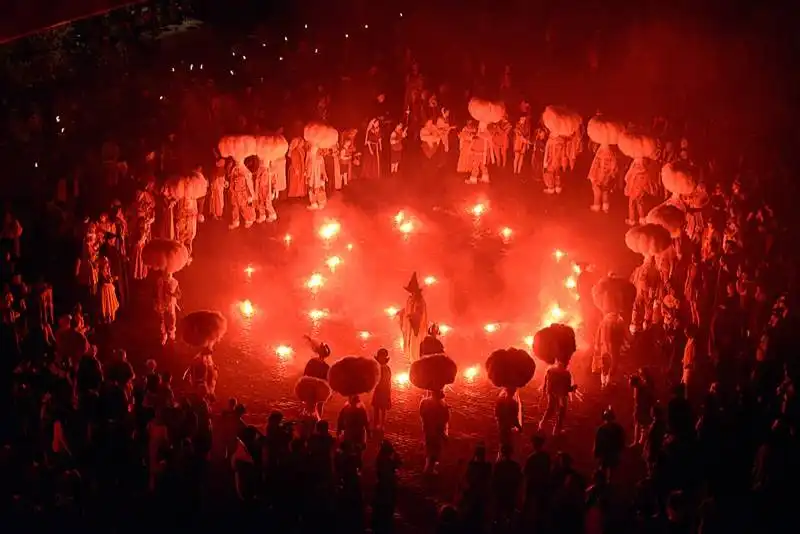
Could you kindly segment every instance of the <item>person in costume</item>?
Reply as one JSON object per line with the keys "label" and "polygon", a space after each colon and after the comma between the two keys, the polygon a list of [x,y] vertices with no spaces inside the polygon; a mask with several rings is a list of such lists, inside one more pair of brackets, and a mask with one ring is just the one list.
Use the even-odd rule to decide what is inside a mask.
{"label": "person in costume", "polygon": [[260,224],[266,222],[272,222],[276,221],[278,217],[273,205],[273,193],[277,184],[275,174],[271,173],[268,164],[256,156],[252,164],[253,180],[256,193],[256,207],[257,215],[256,222]]}
{"label": "person in costume", "polygon": [[488,165],[496,163],[496,157],[497,153],[492,140],[492,134],[487,125],[479,123],[475,129],[465,130],[471,136],[468,143],[470,174],[469,178],[465,182],[469,184],[477,184],[479,180],[483,183],[490,183]]}
{"label": "person in costume", "polygon": [[363,170],[363,175],[365,178],[376,179],[381,177],[381,155],[383,146],[382,144],[380,124],[379,119],[372,119],[368,125],[365,136],[365,156]]}
{"label": "person in costume", "polygon": [[492,147],[495,153],[493,159],[496,163],[498,167],[504,169],[507,165],[507,158],[509,149],[510,137],[512,126],[506,116],[501,120],[492,126],[491,130],[492,136]]}
{"label": "person in costume", "polygon": [[110,261],[104,256],[99,257],[99,286],[101,318],[103,322],[109,324],[114,322],[119,308],[119,303],[114,285],[114,278],[112,275]]}
{"label": "person in costume", "polygon": [[392,371],[388,364],[390,359],[388,351],[384,348],[380,348],[375,357],[376,361],[380,364],[380,373],[379,380],[373,392],[372,402],[373,412],[373,427],[377,430],[382,430],[385,426],[387,412],[392,406],[391,396],[392,388]]}
{"label": "person in costume", "polygon": [[424,474],[434,474],[435,470],[448,434],[450,414],[450,409],[445,400],[444,390],[433,391],[430,396],[422,399],[420,405],[420,414],[424,439],[426,459],[424,470]]}
{"label": "person in costume", "polygon": [[189,253],[189,263],[192,259],[193,243],[197,233],[198,214],[197,201],[192,198],[181,198],[176,201],[176,239],[185,246]]}
{"label": "person in costume", "polygon": [[[197,222],[202,223],[205,221],[205,217],[204,217],[206,205],[207,195],[205,195],[196,199]],[[196,165],[191,174],[206,183],[206,186],[209,186],[209,182],[203,173],[202,165]]]}
{"label": "person in costume", "polygon": [[222,218],[224,209],[225,183],[225,159],[219,159],[216,164],[212,178],[209,184],[208,201],[208,212],[212,219],[217,220]]}
{"label": "person in costume", "polygon": [[547,140],[545,146],[543,162],[543,172],[546,194],[560,194],[562,191],[562,178],[569,168],[569,148],[570,138],[550,134]]}
{"label": "person in costume", "polygon": [[[308,336],[304,337],[310,344],[315,356],[308,361],[304,369],[303,376],[307,376],[316,378],[327,381],[330,367],[326,360],[331,354],[331,349],[325,342],[316,342]],[[324,406],[324,402],[318,402],[315,407],[315,411],[319,418],[322,418]]]}
{"label": "person in costume", "polygon": [[233,158],[228,158],[226,165],[226,173],[228,177],[232,221],[228,229],[237,229],[240,225],[240,218],[244,218],[245,228],[249,228],[253,225],[255,218],[255,214],[252,203],[255,197],[255,191],[251,174],[244,164],[236,162]]}
{"label": "person in costume", "polygon": [[403,340],[404,353],[410,362],[414,362],[420,358],[421,335],[427,330],[427,312],[426,303],[423,297],[422,289],[418,282],[417,273],[414,272],[408,284],[404,288],[409,294],[404,309],[400,311],[399,315]]}
{"label": "person in costume", "polygon": [[617,180],[618,165],[616,155],[613,149],[607,144],[603,144],[598,146],[588,174],[588,178],[591,184],[593,195],[593,204],[590,206],[592,211],[598,212],[602,209],[603,212],[608,213],[610,209],[610,194]]}
{"label": "person in costume", "polygon": [[543,390],[544,395],[547,400],[546,408],[538,426],[540,432],[542,431],[545,424],[549,419],[555,416],[555,421],[553,431],[553,435],[557,435],[562,432],[567,413],[569,397],[570,393],[574,392],[576,388],[572,383],[572,377],[565,362],[557,360],[555,364],[548,368],[546,372]]}
{"label": "person in costume", "polygon": [[343,132],[342,137],[342,141],[338,156],[341,175],[341,186],[344,187],[353,179],[353,173],[354,159],[356,154],[354,142],[354,138],[357,132],[354,128]]}
{"label": "person in costume", "polygon": [[288,189],[287,194],[289,198],[298,198],[306,196],[307,192],[307,185],[305,165],[306,165],[306,143],[304,139],[298,136],[292,139],[288,151],[290,163],[289,166]]}
{"label": "person in costume", "polygon": [[516,388],[510,387],[506,387],[501,389],[495,404],[495,416],[497,424],[500,444],[501,447],[513,447],[513,440],[514,432],[522,432],[522,415],[521,402]]}
{"label": "person in costume", "polygon": [[443,354],[445,351],[444,347],[438,336],[440,335],[440,330],[437,323],[431,323],[428,329],[427,334],[420,344],[420,356],[422,357],[434,354]]}
{"label": "person in costume", "polygon": [[612,374],[619,359],[626,336],[626,323],[619,312],[610,312],[605,315],[599,325],[594,347],[592,363],[592,372],[600,374],[601,386],[604,390],[611,384]]}
{"label": "person in costume", "polygon": [[514,131],[514,150],[513,173],[517,175],[521,174],[526,153],[531,144],[530,137],[530,124],[528,115],[522,115],[515,126]]}
{"label": "person in costume", "polygon": [[326,186],[328,179],[327,173],[325,167],[324,157],[319,147],[312,145],[307,153],[307,159],[305,167],[308,189],[309,204],[308,209],[315,210],[324,208],[327,203]]}
{"label": "person in costume", "polygon": [[158,281],[156,307],[160,320],[161,342],[164,346],[168,341],[174,341],[176,336],[176,327],[178,303],[177,302],[180,297],[180,291],[178,282],[171,273],[165,271]]}
{"label": "person in costume", "polygon": [[407,128],[402,123],[398,123],[390,136],[390,174],[397,174],[402,157],[403,151],[403,142],[407,135]]}

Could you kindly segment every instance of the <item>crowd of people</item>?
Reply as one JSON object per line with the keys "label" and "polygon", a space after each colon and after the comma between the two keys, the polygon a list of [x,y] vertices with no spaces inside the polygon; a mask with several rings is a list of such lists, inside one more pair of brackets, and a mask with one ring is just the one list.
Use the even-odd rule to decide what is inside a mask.
{"label": "crowd of people", "polygon": [[[416,174],[461,172],[469,184],[491,181],[489,176],[538,182],[546,194],[588,195],[594,149],[580,126],[555,166],[548,145],[549,132],[505,65],[495,85],[482,62],[462,95],[447,82],[435,88],[409,53],[403,87],[375,87],[383,72],[372,66],[363,83],[370,103],[357,119],[342,120],[337,144],[321,151],[321,171],[309,171],[309,145],[295,121],[330,121],[342,115],[331,92],[322,85],[302,96],[309,110],[288,117],[251,86],[236,95],[190,84],[191,78],[172,82],[177,111],[157,111],[160,119],[175,119],[163,139],[148,136],[108,138],[73,168],[61,168],[40,205],[7,204],[2,228],[2,411],[2,505],[12,529],[63,528],[114,529],[225,528],[235,516],[285,532],[390,532],[395,528],[401,458],[381,431],[391,424],[391,372],[386,354],[378,353],[382,377],[372,402],[372,422],[360,398],[349,398],[332,433],[320,407],[314,417],[288,422],[280,412],[271,413],[263,430],[245,423],[246,408],[235,399],[215,399],[216,370],[210,353],[200,353],[180,381],[151,360],[131,363],[112,335],[119,311],[135,322],[152,308],[148,288],[154,284],[163,345],[175,340],[179,286],[169,273],[149,274],[141,252],[153,237],[178,240],[191,252],[197,228],[231,213],[230,229],[239,227],[239,204],[245,228],[274,221],[290,198],[307,199],[310,208],[323,209],[326,199],[356,181],[401,177],[411,185]],[[631,315],[603,314],[592,304],[591,289],[599,274],[586,264],[578,281],[586,330],[594,335],[593,365],[605,387],[622,380],[616,365],[656,351],[662,368],[641,370],[627,378],[634,396],[634,428],[622,428],[612,407],[602,408],[593,450],[598,469],[588,476],[575,470],[569,453],[551,451],[543,429],[554,415],[556,437],[562,433],[572,387],[557,380],[564,370],[549,371],[544,393],[549,402],[538,427],[498,410],[501,446],[495,462],[483,444],[477,444],[455,499],[439,508],[437,533],[484,532],[780,532],[791,529],[791,484],[798,474],[796,381],[793,258],[776,209],[747,179],[746,170],[722,163],[717,155],[694,153],[690,133],[659,117],[642,129],[659,140],[658,151],[646,162],[648,181],[634,190],[625,183],[621,154],[591,207],[609,213],[614,191],[629,196],[628,224],[644,223],[648,208],[666,198],[657,171],[678,160],[694,168],[702,203],[687,205],[688,216],[668,254],[650,255],[631,277],[637,291]],[[286,121],[287,159],[268,166],[222,158],[217,141],[232,124],[255,135],[277,130],[263,118],[270,112]],[[421,406],[428,476],[434,476],[447,432],[449,411],[444,394],[433,394]],[[491,95],[505,104],[506,115],[492,127],[489,142],[477,122],[460,120],[470,97],[497,85]],[[619,465],[631,446],[647,472],[635,488],[620,488]],[[208,182],[206,197],[189,201],[176,197],[171,178],[193,174]],[[43,116],[32,114],[25,143],[37,144]],[[79,125],[95,112],[75,104],[69,128]],[[520,430],[530,437],[532,453],[520,462]],[[144,109],[160,98],[148,92],[134,104]],[[301,96],[286,92],[297,113]]]}

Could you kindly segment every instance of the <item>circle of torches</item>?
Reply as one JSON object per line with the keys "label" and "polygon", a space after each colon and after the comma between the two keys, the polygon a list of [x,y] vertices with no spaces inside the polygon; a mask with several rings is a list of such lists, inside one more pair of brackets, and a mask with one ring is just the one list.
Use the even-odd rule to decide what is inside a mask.
{"label": "circle of torches", "polygon": [[[544,311],[540,321],[536,328],[542,328],[557,322],[565,322],[576,329],[581,319],[570,311],[565,310],[558,302],[552,302]],[[393,224],[405,240],[417,227],[415,219],[404,210],[393,216]],[[343,227],[338,221],[329,219],[317,229],[317,235],[327,245],[341,233]],[[578,301],[577,286],[577,278],[581,272],[580,267],[572,262],[569,274],[563,281],[563,286],[571,297]],[[327,280],[320,272],[313,272],[303,284],[314,295],[325,287]],[[474,383],[482,374],[482,366],[472,365],[461,370],[461,377],[468,384]],[[290,360],[295,353],[291,345],[282,344],[274,347],[273,352],[280,361]],[[346,262],[340,255],[329,255],[323,262],[332,275]],[[330,315],[328,310],[315,308],[308,311],[307,316],[311,323],[316,326]],[[244,300],[237,305],[241,314],[245,319],[251,319],[257,312],[256,308],[250,300]],[[479,202],[467,208],[467,212],[477,220],[488,212],[488,203]],[[410,383],[408,370],[401,370],[393,375],[393,382],[397,387],[406,388]],[[483,325],[484,335],[493,335],[503,330],[503,324],[496,322],[490,322]],[[514,234],[510,227],[505,226],[498,229],[498,234],[504,243],[508,243]],[[401,311],[397,306],[391,305],[382,310],[388,319],[395,320]],[[376,335],[366,330],[361,330],[356,333],[358,338],[364,344]],[[567,255],[562,249],[555,249],[551,255],[556,263],[561,263]],[[528,350],[533,350],[534,336],[530,333],[520,340]],[[453,327],[446,324],[438,324],[439,335],[443,337],[453,332]],[[422,280],[423,284],[429,287],[437,284],[439,280],[434,275],[426,275]],[[249,281],[258,270],[254,265],[248,265],[243,270]],[[394,348],[400,352],[404,347],[404,338],[400,336],[394,341]],[[287,233],[281,238],[288,247],[293,241],[293,237]],[[350,242],[346,246],[347,251],[352,251],[354,245]]]}

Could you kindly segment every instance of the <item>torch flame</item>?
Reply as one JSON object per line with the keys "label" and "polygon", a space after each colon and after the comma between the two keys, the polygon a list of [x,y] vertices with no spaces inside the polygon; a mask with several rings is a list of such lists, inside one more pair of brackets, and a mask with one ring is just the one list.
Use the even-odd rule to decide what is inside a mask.
{"label": "torch flame", "polygon": [[556,249],[553,254],[556,261],[558,262],[566,255],[562,250],[558,249]]}
{"label": "torch flame", "polygon": [[512,229],[508,227],[505,227],[501,229],[500,233],[504,240],[509,240],[513,233]]}
{"label": "torch flame", "polygon": [[329,240],[338,235],[341,229],[340,223],[336,221],[332,221],[325,224],[320,228],[319,233],[320,237],[325,240]]}
{"label": "torch flame", "polygon": [[394,382],[399,386],[407,386],[410,381],[409,372],[402,372],[394,375]]}
{"label": "torch flame", "polygon": [[470,211],[475,217],[479,217],[485,213],[487,208],[486,207],[483,203],[478,203],[471,208]]}
{"label": "torch flame", "polygon": [[306,283],[306,287],[311,290],[314,291],[318,289],[324,285],[325,281],[324,277],[318,273],[313,273]]}
{"label": "torch flame", "polygon": [[286,359],[290,358],[293,354],[293,349],[289,346],[284,345],[280,345],[275,348],[275,352],[277,356],[281,359]]}
{"label": "torch flame", "polygon": [[473,381],[479,374],[480,370],[479,366],[475,365],[468,368],[464,370],[463,375],[467,381]]}
{"label": "torch flame", "polygon": [[571,276],[565,280],[565,287],[569,289],[573,289],[576,288],[577,284],[575,277]]}
{"label": "torch flame", "polygon": [[532,348],[534,344],[534,336],[529,335],[524,338],[524,342],[528,347]]}
{"label": "torch flame", "polygon": [[451,327],[445,324],[441,324],[440,326],[439,324],[439,332],[441,336],[447,335],[452,329]]}
{"label": "torch flame", "polygon": [[292,242],[292,237],[291,235],[287,233],[284,237],[283,239],[285,244],[288,245]]}
{"label": "torch flame", "polygon": [[333,257],[329,257],[326,261],[326,264],[331,271],[333,273],[336,269],[342,262],[341,258],[337,256],[331,256]]}
{"label": "torch flame", "polygon": [[393,318],[394,317],[399,313],[399,309],[393,306],[392,306],[385,308],[385,312],[388,316]]}
{"label": "torch flame", "polygon": [[484,326],[484,330],[488,333],[492,333],[496,332],[499,328],[499,325],[496,323],[489,323]]}
{"label": "torch flame", "polygon": [[248,277],[251,277],[255,270],[252,266],[248,265],[244,270],[244,271]]}
{"label": "torch flame", "polygon": [[308,312],[309,318],[313,321],[318,321],[328,316],[328,312],[325,310],[313,309]]}
{"label": "torch flame", "polygon": [[239,306],[240,310],[242,314],[245,318],[252,318],[255,313],[255,309],[253,305],[250,300],[246,300],[241,302]]}
{"label": "torch flame", "polygon": [[429,286],[435,284],[437,281],[436,277],[432,276],[428,276],[423,279],[424,284]]}
{"label": "torch flame", "polygon": [[403,211],[399,211],[394,217],[394,220],[397,225],[401,224],[404,220],[405,219],[405,215]]}
{"label": "torch flame", "polygon": [[409,234],[413,231],[414,227],[412,221],[407,220],[402,222],[398,227],[401,233],[408,235]]}
{"label": "torch flame", "polygon": [[370,332],[366,331],[363,331],[359,332],[359,338],[362,340],[368,340],[371,336]]}

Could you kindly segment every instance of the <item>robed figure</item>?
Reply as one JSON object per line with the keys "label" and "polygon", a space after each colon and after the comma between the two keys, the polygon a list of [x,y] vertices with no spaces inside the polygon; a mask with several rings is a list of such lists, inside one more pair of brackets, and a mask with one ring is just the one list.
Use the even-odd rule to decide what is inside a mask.
{"label": "robed figure", "polygon": [[404,289],[409,293],[404,309],[399,313],[401,328],[403,335],[403,345],[405,354],[410,362],[417,361],[420,357],[420,345],[423,337],[427,331],[428,325],[426,303],[423,297],[422,290],[415,272],[412,276],[410,281]]}

